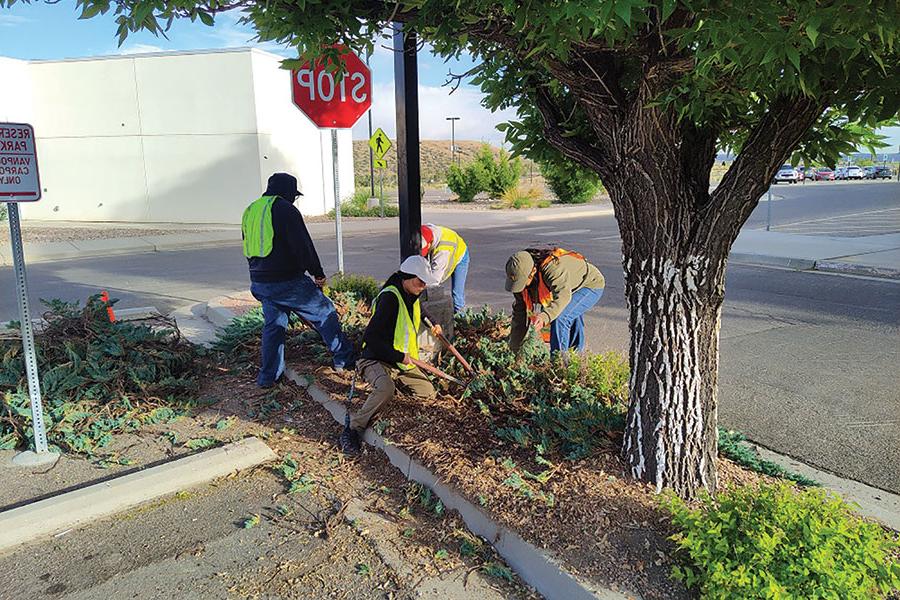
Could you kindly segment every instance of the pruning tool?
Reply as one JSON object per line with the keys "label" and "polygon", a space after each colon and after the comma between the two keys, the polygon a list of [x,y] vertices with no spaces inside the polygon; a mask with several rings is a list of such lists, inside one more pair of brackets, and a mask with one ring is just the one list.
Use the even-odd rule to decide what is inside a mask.
{"label": "pruning tool", "polygon": [[[475,371],[469,362],[464,358],[450,341],[441,333],[436,336],[442,343],[454,356],[460,363],[470,374],[474,375]],[[429,328],[433,328],[435,326],[429,317],[425,316],[423,320]]]}

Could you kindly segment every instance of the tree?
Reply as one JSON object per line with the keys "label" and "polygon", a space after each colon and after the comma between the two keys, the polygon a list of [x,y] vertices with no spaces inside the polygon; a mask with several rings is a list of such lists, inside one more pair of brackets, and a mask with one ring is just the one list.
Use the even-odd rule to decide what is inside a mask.
{"label": "tree", "polygon": [[474,163],[480,165],[485,175],[484,189],[493,198],[500,198],[503,194],[517,185],[522,171],[521,159],[517,157],[511,159],[509,155],[505,150],[501,149],[496,159],[490,145],[483,144],[475,156]]}
{"label": "tree", "polygon": [[548,185],[561,203],[572,204],[586,203],[593,198],[602,186],[600,179],[594,171],[586,168],[564,157],[557,160],[546,160],[540,164],[540,171]]}
{"label": "tree", "polygon": [[[863,9],[847,0],[762,0],[740,3],[711,0],[545,0],[537,3],[502,0],[396,0],[323,0],[301,3],[283,0],[77,0],[85,18],[114,10],[121,44],[129,32],[144,28],[156,33],[179,17],[211,22],[214,12],[238,8],[263,40],[289,44],[306,53],[337,53],[328,47],[338,41],[362,51],[371,49],[376,34],[391,21],[402,22],[447,57],[469,51],[482,62],[466,74],[484,91],[488,108],[518,107],[518,117],[506,127],[507,140],[516,153],[528,149],[559,153],[598,174],[611,195],[623,242],[625,285],[630,314],[630,405],[622,453],[634,476],[687,497],[716,488],[716,406],[719,327],[729,249],[780,165],[789,160],[833,162],[860,143],[874,146],[873,126],[897,116],[900,99],[900,5],[894,0],[870,0]],[[735,149],[737,157],[715,191],[709,191],[710,170],[719,146]]]}

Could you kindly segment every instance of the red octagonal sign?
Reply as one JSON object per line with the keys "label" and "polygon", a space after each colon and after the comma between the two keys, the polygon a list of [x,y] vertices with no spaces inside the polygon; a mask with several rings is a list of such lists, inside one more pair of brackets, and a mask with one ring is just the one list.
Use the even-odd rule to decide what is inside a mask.
{"label": "red octagonal sign", "polygon": [[369,68],[346,46],[337,46],[341,51],[340,60],[346,64],[346,70],[339,82],[327,69],[324,60],[317,60],[291,72],[292,80],[292,96],[294,104],[299,108],[320,128],[351,128],[356,122],[371,106],[371,77]]}

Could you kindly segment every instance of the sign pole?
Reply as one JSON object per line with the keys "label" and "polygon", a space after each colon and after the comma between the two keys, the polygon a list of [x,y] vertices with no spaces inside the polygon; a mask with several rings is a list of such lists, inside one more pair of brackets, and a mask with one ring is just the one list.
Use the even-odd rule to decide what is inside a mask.
{"label": "sign pole", "polygon": [[343,274],[344,268],[342,234],[341,211],[339,175],[338,154],[338,131],[335,127],[331,129],[332,151],[333,177],[335,212],[335,225],[337,249],[338,272]]}
{"label": "sign pole", "polygon": [[384,194],[383,190],[384,178],[384,170],[386,169],[381,169],[380,180],[380,193],[379,197],[380,209],[380,215],[383,219],[384,215]]}
{"label": "sign pole", "polygon": [[13,254],[22,340],[32,415],[34,444],[35,452],[39,454],[48,454],[48,447],[43,416],[40,385],[31,318],[29,309],[25,265],[22,241],[18,204],[13,202],[8,204],[8,215]]}

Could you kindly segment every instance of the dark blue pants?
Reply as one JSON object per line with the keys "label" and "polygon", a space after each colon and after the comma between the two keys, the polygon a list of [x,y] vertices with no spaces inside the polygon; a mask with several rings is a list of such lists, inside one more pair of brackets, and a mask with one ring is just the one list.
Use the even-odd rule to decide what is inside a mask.
{"label": "dark blue pants", "polygon": [[465,307],[465,287],[469,263],[469,252],[468,248],[451,274],[451,283],[452,297],[454,308],[454,313],[461,312]]}
{"label": "dark blue pants", "polygon": [[583,288],[574,292],[570,302],[550,325],[551,334],[550,345],[551,352],[556,351],[572,349],[583,351],[585,344],[583,314],[599,301],[603,293],[603,289],[593,289]]}
{"label": "dark blue pants", "polygon": [[305,275],[293,280],[269,283],[251,282],[251,293],[262,305],[264,320],[262,335],[262,353],[261,366],[256,383],[261,386],[270,385],[280,377],[284,370],[284,343],[289,314],[294,312],[312,325],[317,331],[332,354],[334,367],[352,367],[356,361],[353,348],[343,335],[335,308],[331,302],[309,277]]}

